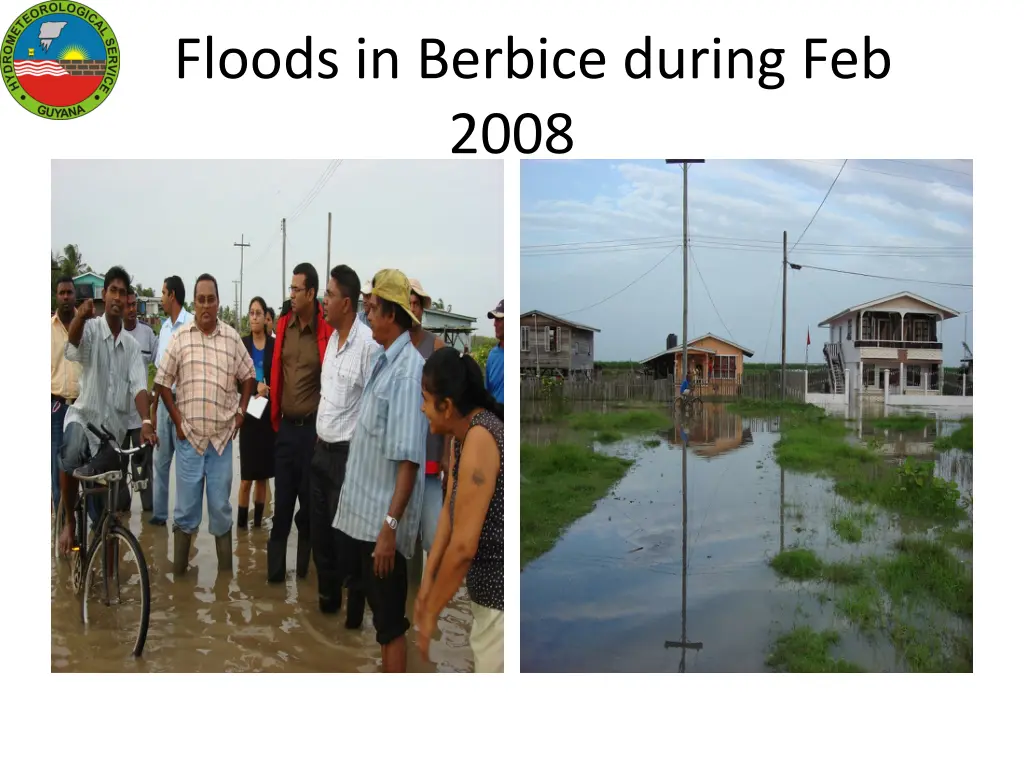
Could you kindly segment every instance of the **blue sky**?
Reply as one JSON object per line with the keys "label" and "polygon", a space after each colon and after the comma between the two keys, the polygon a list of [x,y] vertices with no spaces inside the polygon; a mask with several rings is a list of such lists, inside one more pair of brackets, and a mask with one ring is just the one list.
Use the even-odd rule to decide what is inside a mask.
{"label": "blue sky", "polygon": [[[788,230],[791,262],[894,279],[881,279],[809,269],[789,272],[787,358],[803,361],[810,326],[810,362],[819,362],[828,332],[816,324],[844,308],[907,290],[959,311],[973,309],[972,289],[917,281],[972,285],[973,166],[970,160],[849,160],[806,234],[798,241],[843,164],[843,159],[796,161],[712,161],[689,168],[690,281],[689,338],[709,332],[732,339],[755,352],[752,362],[772,362],[780,359],[782,232]],[[667,333],[682,334],[682,172],[662,161],[604,160],[600,161],[524,161],[521,167],[521,302],[523,311],[539,309],[602,329],[595,343],[598,360],[639,360],[664,348]],[[945,363],[954,364],[962,357],[963,317],[943,323]],[[967,314],[968,345],[972,345],[972,315]]]}
{"label": "blue sky", "polygon": [[[86,52],[86,58],[90,60],[103,60],[107,57],[102,38],[94,27],[79,17],[66,14],[51,14],[31,24],[19,38],[15,47],[14,60],[36,60],[59,59],[64,51],[71,46],[75,46]],[[40,31],[42,23],[67,22],[56,37],[52,41],[47,50],[41,42]],[[29,48],[34,49],[34,55],[30,57],[28,53]]]}

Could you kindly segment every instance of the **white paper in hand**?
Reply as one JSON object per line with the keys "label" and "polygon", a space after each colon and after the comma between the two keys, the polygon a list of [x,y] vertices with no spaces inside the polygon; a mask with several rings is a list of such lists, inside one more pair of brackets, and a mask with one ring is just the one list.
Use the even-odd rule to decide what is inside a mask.
{"label": "white paper in hand", "polygon": [[268,403],[267,397],[254,396],[249,399],[247,409],[247,413],[251,415],[256,419],[260,419]]}

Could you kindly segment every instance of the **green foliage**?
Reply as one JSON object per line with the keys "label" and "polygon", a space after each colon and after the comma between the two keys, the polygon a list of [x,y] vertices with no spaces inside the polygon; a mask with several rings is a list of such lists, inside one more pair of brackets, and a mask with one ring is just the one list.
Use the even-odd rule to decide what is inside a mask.
{"label": "green foliage", "polygon": [[840,638],[838,633],[834,631],[816,632],[808,626],[801,626],[777,638],[766,661],[767,666],[778,671],[796,673],[807,673],[862,672],[861,668],[845,660],[832,658],[830,654],[833,647],[839,643]]}

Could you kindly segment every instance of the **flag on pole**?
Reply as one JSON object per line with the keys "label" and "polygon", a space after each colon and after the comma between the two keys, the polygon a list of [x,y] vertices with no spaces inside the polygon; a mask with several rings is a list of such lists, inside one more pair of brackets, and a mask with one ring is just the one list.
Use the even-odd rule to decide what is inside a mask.
{"label": "flag on pole", "polygon": [[811,340],[809,331],[809,327],[808,326],[807,336],[807,340],[806,345],[809,347],[811,344]]}

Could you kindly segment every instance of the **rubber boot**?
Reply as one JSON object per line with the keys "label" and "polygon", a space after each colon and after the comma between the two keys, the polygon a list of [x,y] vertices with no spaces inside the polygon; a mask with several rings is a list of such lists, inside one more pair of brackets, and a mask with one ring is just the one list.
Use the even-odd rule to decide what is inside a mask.
{"label": "rubber boot", "polygon": [[270,539],[267,545],[267,571],[269,583],[280,583],[285,582],[287,541],[278,541]]}
{"label": "rubber boot", "polygon": [[296,571],[297,578],[304,579],[308,574],[312,550],[311,539],[308,535],[304,537],[300,536],[298,540],[297,552]]}
{"label": "rubber boot", "polygon": [[237,511],[237,525],[240,530],[245,530],[248,526],[248,508],[246,507],[238,506]]}
{"label": "rubber boot", "polygon": [[232,545],[231,530],[229,529],[225,534],[215,537],[215,545],[218,562],[218,570],[223,571],[233,571],[232,554]]}
{"label": "rubber boot", "polygon": [[173,567],[173,571],[175,575],[183,575],[187,570],[192,540],[192,536],[177,528],[174,532]]}
{"label": "rubber boot", "polygon": [[254,530],[262,528],[262,523],[264,507],[264,504],[260,503],[254,503],[253,528]]}

